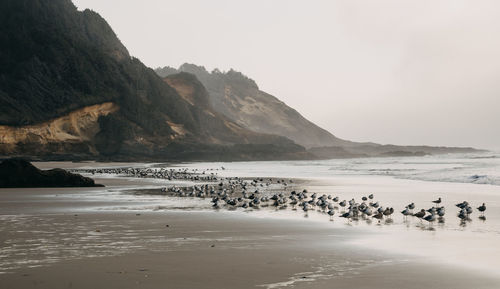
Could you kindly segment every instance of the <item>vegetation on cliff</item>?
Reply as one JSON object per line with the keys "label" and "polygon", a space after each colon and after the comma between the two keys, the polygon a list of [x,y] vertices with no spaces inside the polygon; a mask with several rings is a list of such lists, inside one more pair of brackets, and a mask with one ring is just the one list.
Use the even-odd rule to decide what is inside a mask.
{"label": "vegetation on cliff", "polygon": [[[158,157],[165,160],[178,159],[180,155],[191,155],[190,151],[195,147],[203,146],[207,150],[230,150],[238,160],[237,145],[266,144],[282,148],[280,153],[273,149],[272,153],[285,156],[295,153],[304,156],[304,149],[283,137],[255,133],[240,126],[212,109],[205,91],[196,78],[184,78],[193,86],[198,87],[195,103],[188,101],[136,58],[132,57],[103,18],[91,10],[80,11],[68,0],[5,0],[0,3],[0,129],[15,133],[21,141],[10,143],[0,143],[0,155],[27,155],[45,157],[67,156],[71,154],[84,158],[116,159]],[[75,136],[57,140],[58,134],[49,130],[50,138],[27,128],[44,123],[49,124],[79,110],[111,102],[116,110],[101,115],[90,123],[86,123],[87,132],[84,137],[77,131],[63,129],[65,134]],[[269,146],[258,146],[255,156],[265,153]],[[241,158],[250,158],[246,152],[242,152]],[[183,143],[187,152],[182,151]],[[170,154],[181,151],[176,155]],[[64,128],[72,125],[68,123]]]}

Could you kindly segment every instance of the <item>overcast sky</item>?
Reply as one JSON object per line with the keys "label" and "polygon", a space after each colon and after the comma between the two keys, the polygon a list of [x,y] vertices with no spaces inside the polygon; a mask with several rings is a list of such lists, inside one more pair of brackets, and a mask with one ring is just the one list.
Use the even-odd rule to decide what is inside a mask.
{"label": "overcast sky", "polygon": [[384,143],[471,146],[485,148],[500,148],[500,1],[423,0],[363,1],[350,0],[336,1],[249,0],[245,1],[229,0],[120,0],[73,0],[78,9],[89,8],[98,12],[107,20],[132,55],[137,57],[150,67],[167,66],[177,67],[185,62],[203,65],[209,70],[216,68],[227,70],[231,68],[242,72],[256,81],[261,89],[276,96],[317,124],[344,139]]}

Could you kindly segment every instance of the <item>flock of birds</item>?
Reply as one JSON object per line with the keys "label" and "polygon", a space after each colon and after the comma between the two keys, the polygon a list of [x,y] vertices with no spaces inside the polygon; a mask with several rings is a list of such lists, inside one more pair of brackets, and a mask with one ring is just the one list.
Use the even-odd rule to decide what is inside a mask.
{"label": "flock of birds", "polygon": [[[110,174],[141,178],[153,178],[171,180],[188,180],[198,182],[209,182],[202,185],[196,185],[185,187],[172,186],[161,188],[162,193],[180,197],[211,198],[211,204],[214,209],[226,208],[232,210],[239,208],[248,209],[248,208],[257,209],[263,207],[273,207],[277,209],[285,209],[289,207],[293,210],[302,210],[307,217],[309,211],[316,211],[327,214],[332,221],[335,214],[350,221],[377,219],[379,223],[384,219],[387,224],[392,222],[391,216],[395,213],[394,207],[384,207],[379,202],[374,200],[374,195],[370,194],[362,197],[359,202],[354,199],[348,200],[342,200],[337,196],[322,194],[310,193],[305,189],[301,191],[293,190],[287,194],[286,189],[293,185],[293,180],[275,179],[267,179],[259,178],[250,180],[236,177],[232,178],[226,178],[218,177],[217,169],[202,170],[174,169],[161,168],[157,169],[145,168],[95,168],[73,170],[76,172],[92,174]],[[410,217],[428,222],[430,226],[435,222],[444,223],[445,208],[442,204],[442,198],[432,201],[432,208],[415,210],[415,203],[409,203],[401,212],[406,222]],[[473,207],[466,201],[456,204],[459,209],[457,216],[462,223],[471,221],[470,216],[473,212]],[[481,213],[479,218],[485,220],[486,205],[484,203],[476,209]],[[259,191],[261,187],[263,192]]]}
{"label": "flock of birds", "polygon": [[[359,203],[354,198],[350,200],[342,200],[337,196],[313,193],[311,194],[305,189],[299,192],[294,190],[289,193],[282,192],[278,193],[264,194],[257,189],[250,193],[247,191],[259,186],[269,187],[273,180],[264,183],[262,178],[249,181],[237,178],[231,178],[227,183],[221,182],[217,185],[204,184],[200,186],[180,187],[175,186],[162,188],[162,192],[169,193],[174,196],[183,197],[211,198],[212,207],[216,209],[224,208],[232,210],[239,208],[245,209],[250,208],[257,209],[263,207],[273,207],[277,209],[285,209],[290,207],[294,210],[302,210],[307,217],[308,211],[316,211],[327,214],[332,221],[335,214],[350,221],[377,219],[379,223],[384,220],[388,223],[392,222],[391,216],[395,213],[394,207],[384,207],[378,201],[374,201],[374,195],[370,194],[362,197]],[[442,198],[432,201],[433,207],[415,211],[415,203],[410,203],[400,212],[404,217],[406,221],[408,217],[415,217],[422,221],[427,221],[430,225],[436,221],[444,224],[445,207],[441,206]],[[467,201],[455,205],[461,209],[457,216],[463,222],[469,221],[473,210]],[[486,207],[484,203],[476,209],[481,213],[480,219],[485,220],[484,214]],[[288,185],[284,180],[277,180],[276,184]]]}
{"label": "flock of birds", "polygon": [[[169,180],[210,181],[218,181],[217,173],[218,169],[211,169],[200,171],[196,169],[192,170],[185,169],[173,169],[159,168],[155,169],[151,168],[140,168],[125,167],[121,168],[99,168],[77,169],[70,170],[71,172],[78,173],[84,173],[93,175],[100,174],[120,175],[125,177],[144,178],[149,178]],[[224,170],[223,166],[221,169]]]}

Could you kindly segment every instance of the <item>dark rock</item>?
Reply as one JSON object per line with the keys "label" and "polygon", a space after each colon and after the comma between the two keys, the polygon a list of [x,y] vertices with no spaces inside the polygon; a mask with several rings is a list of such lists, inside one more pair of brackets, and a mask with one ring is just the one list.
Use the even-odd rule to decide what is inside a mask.
{"label": "dark rock", "polygon": [[104,185],[95,184],[94,180],[90,178],[68,172],[62,169],[40,170],[27,161],[20,159],[8,159],[0,162],[0,187],[51,187],[101,187]]}

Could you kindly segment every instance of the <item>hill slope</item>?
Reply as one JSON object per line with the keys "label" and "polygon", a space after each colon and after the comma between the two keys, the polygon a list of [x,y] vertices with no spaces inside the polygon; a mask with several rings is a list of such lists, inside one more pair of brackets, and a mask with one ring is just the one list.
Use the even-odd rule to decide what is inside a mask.
{"label": "hill slope", "polygon": [[255,82],[241,73],[233,70],[221,72],[217,69],[209,73],[204,67],[185,63],[177,69],[170,67],[157,68],[155,72],[179,92],[188,90],[185,84],[181,87],[173,79],[177,78],[178,73],[185,74],[189,73],[197,77],[206,88],[209,94],[210,103],[214,109],[244,127],[258,132],[274,134],[288,137],[297,143],[308,148],[309,152],[320,158],[386,157],[395,156],[417,156],[429,154],[458,153],[474,152],[478,150],[470,148],[382,145],[368,142],[364,143],[353,142],[340,139],[306,119],[295,110],[275,97],[260,90]]}
{"label": "hill slope", "polygon": [[162,159],[222,159],[302,158],[309,157],[305,150],[284,137],[255,133],[244,128],[212,109],[203,86],[194,77],[184,77],[183,81],[196,88],[196,103],[183,97],[137,59],[132,57],[103,18],[93,11],[87,10],[81,12],[68,0],[3,0],[0,4],[0,155],[25,155],[68,158],[73,157],[111,159],[149,158]]}
{"label": "hill slope", "polygon": [[210,73],[204,67],[185,63],[177,69],[169,67],[159,68],[155,70],[162,78],[180,72],[186,72],[195,75],[207,89],[212,107],[218,112],[226,116],[241,126],[257,132],[286,136],[304,147],[326,146],[335,146],[344,145],[349,143],[340,139],[306,119],[294,109],[288,106],[277,98],[260,90],[255,82],[241,73],[233,70],[224,73],[216,70]]}

